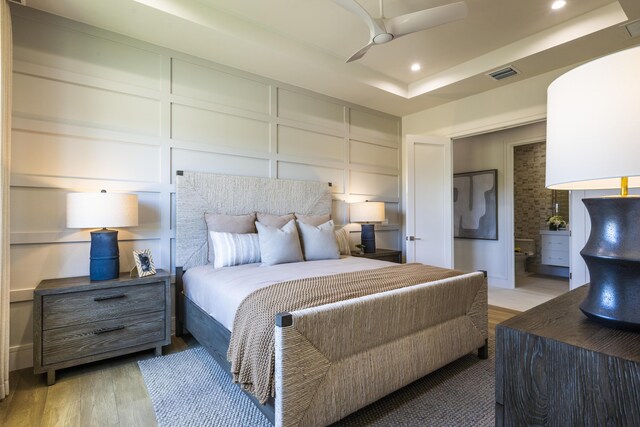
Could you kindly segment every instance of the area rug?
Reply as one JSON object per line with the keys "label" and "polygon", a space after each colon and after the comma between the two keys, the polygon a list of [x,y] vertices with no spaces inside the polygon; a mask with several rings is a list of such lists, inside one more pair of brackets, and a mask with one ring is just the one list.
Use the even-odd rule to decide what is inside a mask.
{"label": "area rug", "polygon": [[[494,426],[494,366],[493,345],[491,345],[490,358],[484,361],[470,354],[349,416],[335,425],[340,426]],[[177,353],[138,362],[150,395],[159,427],[185,426],[270,426],[269,422],[264,416],[239,389],[201,346]]]}

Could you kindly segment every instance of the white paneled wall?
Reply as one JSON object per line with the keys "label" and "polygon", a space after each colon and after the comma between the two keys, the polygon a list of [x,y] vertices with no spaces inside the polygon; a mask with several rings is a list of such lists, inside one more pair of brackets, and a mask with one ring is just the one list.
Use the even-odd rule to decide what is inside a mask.
{"label": "white paneled wall", "polygon": [[[131,192],[139,195],[140,211],[139,227],[119,230],[121,270],[132,267],[132,250],[150,248],[158,268],[173,269],[175,201],[173,180],[176,170],[191,170],[230,174],[326,181],[331,182],[334,196],[333,217],[339,225],[348,223],[348,202],[368,200],[385,201],[388,224],[378,226],[378,247],[401,249],[400,119],[227,67],[22,7],[14,9],[14,107],[11,197],[11,324],[12,370],[32,365],[31,303],[33,290],[42,279],[88,275],[90,230],[66,229],[65,196],[70,191],[98,191]],[[359,241],[359,225],[348,225],[353,245]]]}

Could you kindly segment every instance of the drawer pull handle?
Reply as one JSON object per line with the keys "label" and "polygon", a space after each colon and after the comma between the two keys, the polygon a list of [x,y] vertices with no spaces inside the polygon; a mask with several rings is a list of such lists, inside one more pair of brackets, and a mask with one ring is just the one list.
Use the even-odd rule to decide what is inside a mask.
{"label": "drawer pull handle", "polygon": [[118,299],[126,297],[126,295],[124,294],[118,294],[114,295],[108,296],[102,296],[96,297],[95,296],[94,301],[102,301],[114,299]]}
{"label": "drawer pull handle", "polygon": [[93,334],[97,335],[110,332],[121,330],[126,328],[125,327],[124,325],[120,325],[120,326],[111,327],[98,329],[94,331],[93,330]]}

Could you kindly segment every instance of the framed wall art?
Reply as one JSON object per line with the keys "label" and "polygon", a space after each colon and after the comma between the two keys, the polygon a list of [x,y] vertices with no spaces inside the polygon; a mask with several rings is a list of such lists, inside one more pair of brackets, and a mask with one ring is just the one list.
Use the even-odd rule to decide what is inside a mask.
{"label": "framed wall art", "polygon": [[454,174],[453,184],[454,218],[454,237],[459,238],[493,240],[498,240],[498,216],[497,193],[497,169]]}

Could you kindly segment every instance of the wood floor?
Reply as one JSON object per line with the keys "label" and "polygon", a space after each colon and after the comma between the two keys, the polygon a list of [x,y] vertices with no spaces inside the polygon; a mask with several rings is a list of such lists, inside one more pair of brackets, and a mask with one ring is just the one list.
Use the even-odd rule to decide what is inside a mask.
{"label": "wood floor", "polygon": [[[149,351],[105,361],[57,371],[57,383],[47,388],[45,375],[34,375],[31,368],[12,372],[10,376],[11,394],[0,403],[0,426],[12,427],[61,426],[85,427],[104,426],[156,426],[155,415],[141,374],[136,361],[153,357],[153,351]],[[495,325],[517,314],[516,311],[489,306],[489,335],[495,334]],[[193,339],[174,338],[172,344],[164,349],[164,354],[180,351],[197,344]]]}

